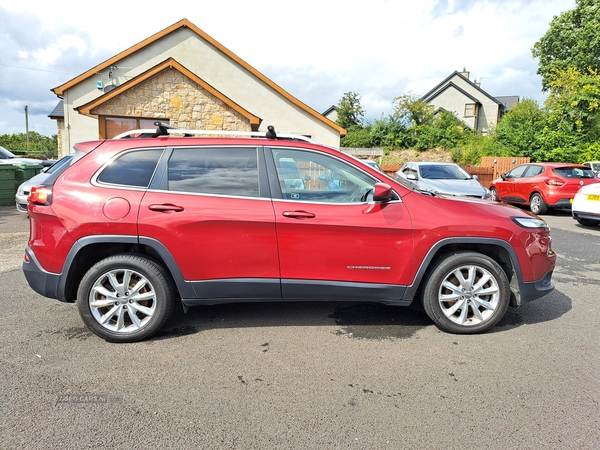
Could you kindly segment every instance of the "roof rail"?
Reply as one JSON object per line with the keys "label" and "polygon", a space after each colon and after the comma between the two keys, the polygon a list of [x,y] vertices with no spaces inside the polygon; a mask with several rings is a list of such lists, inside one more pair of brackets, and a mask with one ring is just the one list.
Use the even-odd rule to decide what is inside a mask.
{"label": "roof rail", "polygon": [[178,129],[167,124],[158,121],[153,123],[158,127],[155,129],[139,129],[126,131],[114,137],[113,139],[136,138],[153,138],[175,134],[182,134],[186,137],[191,137],[197,135],[253,137],[258,137],[270,139],[276,139],[297,140],[315,144],[319,143],[305,136],[293,134],[277,134],[273,126],[269,124],[267,132],[249,131],[202,130],[194,130]]}

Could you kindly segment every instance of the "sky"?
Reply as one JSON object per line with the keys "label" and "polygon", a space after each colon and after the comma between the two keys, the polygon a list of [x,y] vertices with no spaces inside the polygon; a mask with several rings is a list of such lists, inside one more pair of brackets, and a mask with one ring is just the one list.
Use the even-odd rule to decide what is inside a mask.
{"label": "sky", "polygon": [[59,100],[51,90],[169,26],[185,18],[298,99],[320,113],[337,104],[347,91],[359,94],[367,123],[388,116],[393,110],[392,99],[407,93],[422,96],[455,71],[469,70],[471,80],[481,81],[481,88],[493,96],[517,95],[521,98],[532,98],[542,104],[545,98],[537,71],[538,61],[531,56],[531,48],[546,32],[553,17],[575,7],[575,0],[276,0],[179,1],[175,3],[151,0],[89,3],[78,0],[0,0],[0,135],[26,132],[26,105],[29,130],[50,136],[56,133],[56,123],[48,117]]}

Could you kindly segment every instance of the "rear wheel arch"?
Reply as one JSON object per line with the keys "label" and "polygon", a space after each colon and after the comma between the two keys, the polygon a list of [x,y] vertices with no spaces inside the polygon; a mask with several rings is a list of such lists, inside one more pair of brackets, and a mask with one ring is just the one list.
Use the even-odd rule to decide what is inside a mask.
{"label": "rear wheel arch", "polygon": [[530,211],[535,214],[540,215],[544,214],[548,211],[549,207],[548,206],[545,198],[541,191],[536,190],[531,193],[529,199],[529,203]]}
{"label": "rear wheel arch", "polygon": [[68,255],[64,266],[67,271],[67,276],[63,277],[62,284],[59,289],[62,293],[61,297],[68,302],[75,302],[79,285],[85,273],[99,261],[118,254],[134,254],[139,255],[156,263],[165,268],[167,272],[175,283],[177,292],[183,297],[193,296],[193,290],[185,281],[173,257],[163,245],[152,239],[147,239],[141,244],[136,236],[128,237],[95,236],[79,240]]}

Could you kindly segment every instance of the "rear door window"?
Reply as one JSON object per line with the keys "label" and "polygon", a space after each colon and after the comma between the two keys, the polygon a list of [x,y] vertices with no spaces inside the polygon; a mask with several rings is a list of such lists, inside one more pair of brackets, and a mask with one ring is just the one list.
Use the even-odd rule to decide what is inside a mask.
{"label": "rear door window", "polygon": [[234,196],[249,197],[259,197],[259,180],[256,148],[183,148],[181,149],[174,149],[168,163],[168,190],[173,191],[191,193]]}

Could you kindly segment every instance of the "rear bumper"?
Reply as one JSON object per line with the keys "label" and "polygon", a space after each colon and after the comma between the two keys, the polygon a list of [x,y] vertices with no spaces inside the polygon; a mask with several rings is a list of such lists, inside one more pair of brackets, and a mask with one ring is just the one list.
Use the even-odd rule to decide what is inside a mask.
{"label": "rear bumper", "polygon": [[575,220],[585,219],[590,220],[596,221],[600,221],[600,214],[587,211],[586,212],[580,211],[573,209],[572,211],[572,215]]}
{"label": "rear bumper", "polygon": [[64,299],[60,299],[58,293],[60,274],[50,273],[42,269],[33,252],[27,247],[25,251],[28,259],[23,261],[22,269],[28,284],[34,291],[43,296],[60,300],[65,301]]}
{"label": "rear bumper", "polygon": [[558,208],[571,208],[572,204],[572,198],[568,197],[566,198],[549,199],[556,201],[553,203],[551,202],[547,204],[549,207]]}

